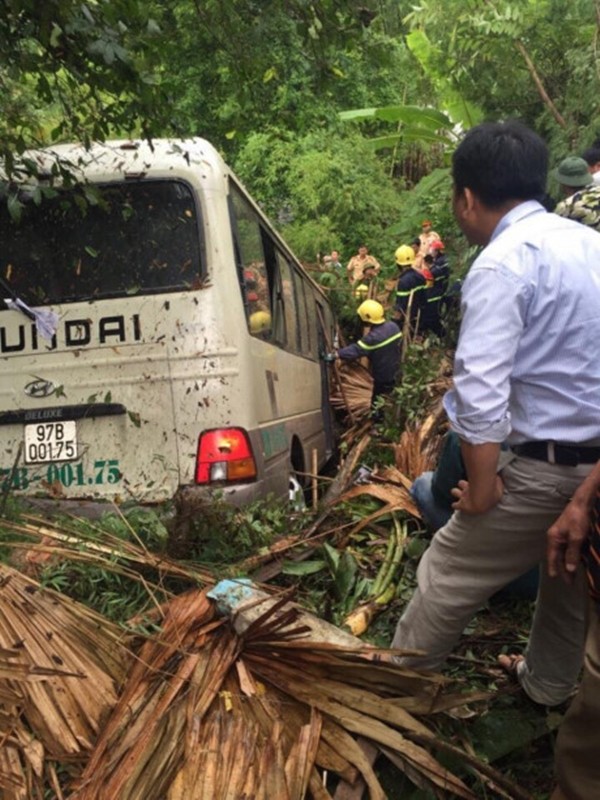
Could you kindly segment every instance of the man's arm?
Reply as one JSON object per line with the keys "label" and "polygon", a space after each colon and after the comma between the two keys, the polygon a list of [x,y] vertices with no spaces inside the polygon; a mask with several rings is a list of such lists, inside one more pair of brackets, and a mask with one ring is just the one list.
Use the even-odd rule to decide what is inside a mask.
{"label": "man's arm", "polygon": [[467,481],[459,481],[458,486],[451,491],[456,500],[452,505],[453,509],[462,511],[469,514],[478,514],[487,512],[499,502],[503,492],[503,486],[502,481],[497,472],[498,459],[500,451],[500,445],[496,443],[471,444],[461,439],[461,453],[467,475]]}
{"label": "man's arm", "polygon": [[568,505],[560,516],[547,532],[547,560],[548,572],[551,577],[555,577],[559,575],[568,581],[572,580],[580,561],[582,547],[589,534],[591,512],[596,495],[600,487],[600,461],[590,473],[576,491]]}

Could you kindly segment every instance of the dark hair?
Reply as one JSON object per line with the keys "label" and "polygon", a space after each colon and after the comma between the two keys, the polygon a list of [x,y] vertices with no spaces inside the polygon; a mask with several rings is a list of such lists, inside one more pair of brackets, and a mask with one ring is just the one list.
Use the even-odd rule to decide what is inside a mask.
{"label": "dark hair", "polygon": [[421,240],[417,237],[411,241],[411,246],[414,245],[419,246],[419,248],[421,244]]}
{"label": "dark hair", "polygon": [[452,161],[452,170],[455,189],[459,192],[469,187],[487,207],[496,208],[512,200],[540,199],[545,195],[548,166],[548,151],[545,143],[537,134],[519,122],[511,121],[503,123],[484,123],[470,129],[454,153]]}
{"label": "dark hair", "polygon": [[586,161],[589,166],[593,165],[600,161],[600,144],[596,142],[593,146],[587,149],[582,153],[581,157]]}

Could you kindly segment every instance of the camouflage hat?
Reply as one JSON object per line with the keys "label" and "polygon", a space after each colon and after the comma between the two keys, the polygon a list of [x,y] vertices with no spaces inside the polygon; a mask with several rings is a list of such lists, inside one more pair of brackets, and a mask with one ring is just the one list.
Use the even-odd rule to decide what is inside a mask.
{"label": "camouflage hat", "polygon": [[556,169],[552,171],[552,177],[556,179],[561,185],[577,188],[581,188],[590,184],[594,181],[588,167],[588,165],[584,159],[574,156],[569,156],[562,161]]}

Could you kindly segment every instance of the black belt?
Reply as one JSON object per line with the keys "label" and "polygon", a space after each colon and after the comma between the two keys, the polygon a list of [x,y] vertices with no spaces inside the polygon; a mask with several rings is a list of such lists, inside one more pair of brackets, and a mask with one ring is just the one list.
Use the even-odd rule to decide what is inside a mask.
{"label": "black belt", "polygon": [[549,441],[533,441],[515,445],[510,448],[515,454],[554,464],[566,466],[576,466],[580,464],[591,464],[600,460],[600,446],[567,445]]}

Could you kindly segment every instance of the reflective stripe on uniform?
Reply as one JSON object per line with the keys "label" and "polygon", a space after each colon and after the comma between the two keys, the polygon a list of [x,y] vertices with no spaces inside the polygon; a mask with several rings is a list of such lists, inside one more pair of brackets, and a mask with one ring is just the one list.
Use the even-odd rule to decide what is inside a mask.
{"label": "reflective stripe on uniform", "polygon": [[365,344],[361,339],[357,343],[358,346],[365,350],[373,350],[378,349],[395,341],[402,337],[402,332],[400,332],[377,344],[373,345],[369,345]]}
{"label": "reflective stripe on uniform", "polygon": [[425,284],[424,284],[417,286],[405,291],[399,292],[401,291],[397,291],[396,294],[397,297],[408,296],[416,291],[421,290],[427,288]]}

